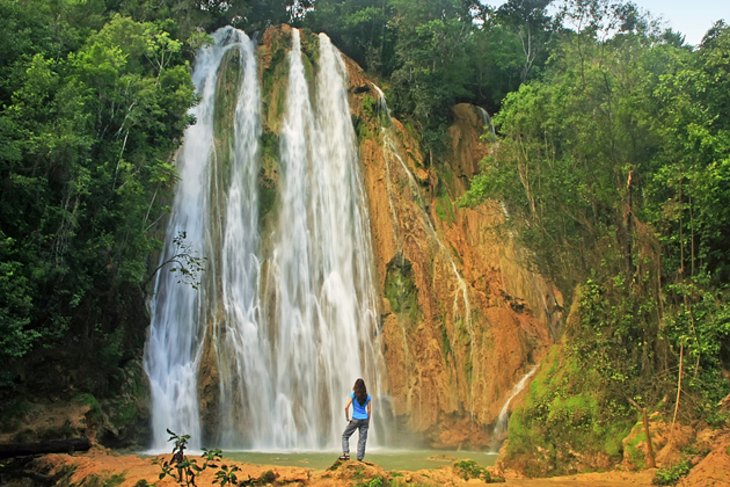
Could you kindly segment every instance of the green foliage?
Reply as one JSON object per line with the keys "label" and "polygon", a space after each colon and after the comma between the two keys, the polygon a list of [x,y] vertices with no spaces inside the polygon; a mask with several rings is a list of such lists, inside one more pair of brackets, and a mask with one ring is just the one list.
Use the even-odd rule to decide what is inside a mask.
{"label": "green foliage", "polygon": [[583,362],[573,352],[562,358],[560,347],[554,347],[544,360],[532,383],[524,405],[512,414],[509,424],[509,440],[506,452],[507,461],[522,458],[526,465],[526,471],[533,475],[556,474],[566,472],[572,458],[565,452],[576,451],[587,453],[603,453],[615,460],[620,459],[622,452],[621,443],[633,423],[633,411],[603,390],[604,380],[599,371]]}
{"label": "green foliage", "polygon": [[[0,152],[0,316],[1,358],[12,360],[0,379],[0,386],[33,388],[35,384],[24,384],[17,374],[25,368],[38,367],[35,382],[49,381],[43,387],[59,387],[50,382],[54,374],[49,372],[56,363],[85,372],[77,385],[96,394],[105,391],[133,345],[139,346],[140,330],[118,325],[135,312],[128,303],[138,297],[147,271],[147,258],[159,245],[152,232],[165,211],[164,202],[175,183],[175,170],[170,158],[190,120],[187,111],[194,99],[188,64],[182,55],[182,43],[165,29],[175,26],[170,22],[137,22],[129,18],[105,13],[100,2],[42,2],[38,9],[14,10],[9,1],[1,4],[15,25],[26,25],[32,18],[35,28],[16,32],[18,47],[4,65],[2,108],[0,112],[0,137],[4,147]],[[36,40],[54,37],[52,33],[59,28],[61,44]]]}
{"label": "green foliage", "polygon": [[84,485],[90,487],[115,487],[122,484],[124,482],[125,478],[123,474],[113,474],[109,476],[102,476],[94,474],[84,479]]}
{"label": "green foliage", "polygon": [[392,480],[387,477],[383,476],[376,476],[369,479],[364,478],[364,470],[356,470],[354,477],[357,481],[354,485],[357,487],[385,487],[393,485],[401,485],[396,480]]}
{"label": "green foliage", "polygon": [[400,0],[392,0],[388,3],[392,9],[392,18],[389,23],[395,34],[394,52],[395,68],[390,75],[391,85],[388,94],[395,116],[411,120],[417,128],[420,140],[429,148],[440,150],[444,147],[444,130],[447,124],[451,105],[458,99],[468,99],[471,93],[467,87],[471,78],[470,68],[471,28],[467,21],[469,17],[467,5],[453,0],[439,0],[432,2],[411,2]]}
{"label": "green foliage", "polygon": [[465,480],[478,479],[486,483],[498,483],[505,482],[505,479],[499,476],[492,475],[486,468],[482,467],[472,460],[461,460],[453,463],[453,470],[459,477]]}
{"label": "green foliage", "polygon": [[[585,27],[559,37],[553,47],[552,58],[539,78],[508,94],[495,120],[502,137],[459,205],[475,205],[489,197],[503,201],[509,215],[507,224],[533,253],[536,266],[556,282],[574,308],[563,337],[566,354],[554,373],[540,372],[524,409],[514,414],[510,424],[510,455],[528,454],[557,469],[566,464],[565,445],[619,453],[619,435],[632,415],[625,405],[627,396],[650,408],[664,407],[659,399],[673,390],[680,348],[685,352],[684,418],[699,418],[719,426],[727,419],[717,410],[717,402],[730,391],[721,374],[729,365],[727,291],[728,261],[728,149],[727,96],[728,62],[725,54],[730,43],[730,29],[722,23],[714,25],[697,51],[690,51],[672,36],[654,31],[651,22],[626,4],[615,10],[606,2],[575,3],[561,14],[567,23],[581,18]],[[596,33],[609,25],[619,26],[618,34],[601,40]]]}
{"label": "green foliage", "polygon": [[484,468],[480,466],[473,460],[462,460],[454,463],[453,468],[458,476],[465,480],[474,479],[484,479],[488,481],[490,477],[489,472]]}
{"label": "green foliage", "polygon": [[[481,201],[487,196],[504,201],[521,240],[534,251],[539,268],[555,278],[562,289],[570,290],[600,265],[606,254],[606,238],[612,235],[622,238],[627,177],[630,171],[644,168],[659,146],[658,136],[649,129],[648,118],[652,109],[645,92],[659,77],[656,66],[666,48],[660,45],[644,47],[645,40],[630,36],[620,37],[602,45],[582,38],[568,39],[558,45],[555,59],[541,81],[525,84],[505,98],[502,111],[493,119],[505,137],[494,156],[483,162],[483,173],[474,179],[470,190],[460,203],[471,204]],[[618,266],[620,258],[607,264]],[[623,245],[620,241],[611,246]]]}
{"label": "green foliage", "polygon": [[698,400],[691,402],[693,409],[692,413],[719,427],[728,419],[718,408],[719,401],[730,392],[730,387],[722,373],[730,359],[730,308],[725,291],[718,291],[711,286],[706,277],[699,276],[693,280],[667,285],[668,299],[677,303],[667,317],[667,336],[676,349],[683,346],[689,379],[685,384],[686,392]]}
{"label": "green foliage", "polygon": [[689,472],[692,467],[691,463],[689,459],[685,459],[675,465],[670,467],[658,469],[652,482],[653,485],[675,485],[682,478],[688,475]]}
{"label": "green foliage", "polygon": [[654,301],[636,292],[636,287],[621,274],[600,284],[590,279],[580,288],[577,298],[579,305],[578,313],[579,319],[574,323],[570,323],[566,332],[570,350],[582,366],[589,367],[599,373],[603,392],[621,402],[624,397],[646,396],[652,392],[652,387],[662,387],[657,378],[657,363],[655,355],[660,349],[654,316],[656,312]]}
{"label": "green foliage", "polygon": [[[32,349],[34,344],[41,336],[40,331],[30,328],[30,314],[32,310],[32,288],[28,277],[23,274],[22,263],[14,260],[0,261],[0,358],[21,358]],[[13,239],[4,237],[0,242],[0,254],[12,256]],[[0,376],[0,386],[7,380]],[[4,236],[0,231],[0,239]]]}
{"label": "green foliage", "polygon": [[645,455],[643,450],[639,446],[642,442],[646,442],[646,434],[644,433],[642,427],[642,431],[635,435],[633,437],[626,445],[626,453],[632,464],[641,469],[645,468]]}
{"label": "green foliage", "polygon": [[652,197],[647,213],[661,231],[661,238],[667,252],[667,267],[690,276],[706,271],[714,283],[728,282],[730,249],[724,233],[730,221],[729,199],[727,185],[730,180],[730,161],[727,154],[730,147],[730,126],[724,113],[729,102],[727,92],[730,87],[727,81],[730,66],[723,54],[730,46],[730,27],[720,22],[709,31],[699,49],[691,55],[678,56],[672,70],[664,75],[653,93],[657,106],[656,130],[663,138],[664,144],[656,159],[656,170],[651,176],[649,187]]}
{"label": "green foliage", "polygon": [[[209,468],[214,469],[219,469],[218,463],[222,458],[222,451],[217,449],[210,450],[204,449],[201,456],[203,463],[199,465],[197,460],[186,456],[184,452],[190,439],[190,435],[185,434],[179,435],[167,429],[169,436],[168,442],[174,442],[171,459],[163,461],[160,465],[161,472],[158,477],[160,481],[170,476],[178,485],[188,487],[196,485],[195,480],[202,472]],[[237,485],[237,477],[235,473],[239,471],[238,467],[221,466],[221,470],[216,473],[214,482],[223,485],[230,483]]]}
{"label": "green foliage", "polygon": [[317,0],[313,11],[306,16],[304,23],[314,31],[326,31],[335,44],[366,69],[372,72],[388,72],[392,71],[394,34],[388,23],[392,10],[387,0],[368,0],[353,2],[346,0]]}
{"label": "green foliage", "polygon": [[384,487],[387,485],[386,481],[387,480],[383,477],[378,476],[371,479],[366,483],[367,487]]}
{"label": "green foliage", "polygon": [[454,208],[453,203],[449,195],[445,192],[436,197],[435,210],[437,215],[444,223],[449,224],[453,224],[456,219],[455,209]]}

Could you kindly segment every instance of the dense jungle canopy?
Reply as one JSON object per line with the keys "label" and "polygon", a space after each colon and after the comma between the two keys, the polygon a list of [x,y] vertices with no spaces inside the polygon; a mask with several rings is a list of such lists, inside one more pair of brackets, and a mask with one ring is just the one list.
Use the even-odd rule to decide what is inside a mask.
{"label": "dense jungle canopy", "polygon": [[190,75],[194,54],[214,29],[229,23],[253,35],[282,22],[329,35],[335,44],[383,85],[394,114],[418,135],[431,164],[437,164],[454,103],[473,103],[492,113],[497,135],[484,134],[495,147],[459,204],[474,207],[489,198],[503,201],[510,228],[532,252],[534,267],[554,281],[574,311],[557,338],[563,348],[550,355],[523,407],[510,423],[510,454],[516,456],[570,437],[573,443],[615,454],[622,434],[637,418],[630,402],[672,416],[679,373],[684,373],[679,420],[721,426],[729,420],[717,403],[730,392],[730,233],[730,27],[719,20],[695,47],[629,2],[598,0],[510,0],[497,9],[470,0],[0,0],[0,315],[0,403],[7,419],[28,400],[81,397],[96,404],[115,398],[107,412],[120,427],[133,422],[136,409],[119,406],[145,384],[138,367],[149,320],[144,304],[156,269],[176,174],[174,156],[196,99]]}

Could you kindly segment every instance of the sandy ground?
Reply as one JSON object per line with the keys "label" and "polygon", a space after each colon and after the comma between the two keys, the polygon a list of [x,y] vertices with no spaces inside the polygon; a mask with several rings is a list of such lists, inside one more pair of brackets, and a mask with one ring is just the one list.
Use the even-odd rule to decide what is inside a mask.
{"label": "sandy ground", "polygon": [[[302,468],[245,464],[237,462],[226,462],[220,462],[228,466],[237,465],[241,470],[240,480],[261,478],[268,470],[276,475],[275,485],[290,485],[328,487],[354,485],[366,485],[376,477],[395,480],[397,485],[441,486],[488,485],[478,479],[462,480],[450,467],[412,472],[385,471],[376,464],[352,461],[342,463],[336,462],[329,470],[317,470]],[[123,477],[122,482],[113,484],[123,487],[135,487],[141,479],[160,487],[175,486],[176,482],[172,478],[159,479],[161,468],[152,458],[133,455],[121,455],[105,450],[95,450],[87,453],[74,455],[58,454],[46,455],[35,460],[31,468],[42,474],[55,476],[73,466],[73,473],[68,474],[67,481],[73,485],[92,484],[96,481]],[[541,479],[527,479],[509,478],[501,485],[531,487],[583,486],[590,487],[650,486],[654,475],[654,471],[634,472],[611,471],[600,473],[592,473]],[[196,480],[196,484],[200,487],[213,485],[215,470],[206,470]],[[169,455],[156,458],[169,459]]]}

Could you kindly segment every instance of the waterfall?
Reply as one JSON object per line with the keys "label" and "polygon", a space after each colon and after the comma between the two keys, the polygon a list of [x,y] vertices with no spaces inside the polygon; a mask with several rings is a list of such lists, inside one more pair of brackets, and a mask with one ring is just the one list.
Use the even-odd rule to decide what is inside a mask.
{"label": "waterfall", "polygon": [[484,128],[489,131],[492,137],[496,137],[496,131],[493,123],[491,118],[488,113],[484,108],[477,106],[477,109],[481,115]]}
{"label": "waterfall", "polygon": [[[167,231],[167,243],[162,261],[176,252],[172,239],[180,230],[203,249],[208,260],[199,291],[177,283],[172,273],[160,273],[155,284],[150,331],[145,356],[145,368],[152,384],[153,449],[166,448],[166,428],[191,435],[191,448],[198,448],[204,431],[221,447],[272,450],[337,449],[344,424],[343,406],[356,378],[363,377],[376,400],[380,394],[382,357],[377,335],[377,301],[373,276],[370,226],[360,173],[357,144],[348,102],[346,65],[326,35],[320,34],[316,76],[308,81],[299,30],[292,29],[292,45],[287,58],[288,76],[279,141],[277,205],[266,234],[261,234],[257,180],[260,169],[262,127],[261,91],[253,43],[244,33],[228,27],[214,33],[214,44],[199,51],[193,76],[201,101],[193,111],[197,122],[187,130],[177,161],[180,178]],[[238,55],[238,84],[231,127],[219,121],[216,103],[224,59],[232,49]],[[217,385],[216,408],[203,410],[200,391],[206,380]],[[197,377],[202,362],[212,361],[210,377]],[[202,425],[201,416],[212,421]]]}
{"label": "waterfall", "polygon": [[492,446],[491,450],[496,453],[498,445],[505,433],[507,428],[508,412],[509,406],[512,400],[523,390],[527,383],[527,382],[537,370],[538,366],[535,365],[515,384],[499,413],[497,420],[495,423],[492,435]]}
{"label": "waterfall", "polygon": [[259,217],[257,182],[259,167],[259,141],[261,134],[261,98],[256,63],[254,43],[247,39],[240,46],[240,85],[236,101],[231,134],[217,134],[229,144],[221,149],[230,153],[231,169],[230,185],[225,202],[225,222],[221,252],[222,277],[221,282],[225,321],[215,328],[212,343],[216,350],[219,375],[219,404],[220,424],[219,445],[227,448],[250,446],[251,439],[269,437],[271,430],[267,415],[272,396],[272,385],[268,379],[268,371],[271,367],[270,344],[261,308],[260,291],[261,266],[259,252],[260,239],[258,227]]}
{"label": "waterfall", "polygon": [[[144,368],[150,380],[153,449],[167,449],[167,428],[179,434],[191,434],[190,448],[199,448],[201,436],[197,387],[197,373],[200,362],[205,333],[207,310],[214,298],[205,286],[196,291],[190,286],[178,283],[177,273],[169,272],[164,268],[157,274],[151,304],[151,323],[144,358]],[[211,183],[211,161],[214,156],[214,110],[218,68],[225,53],[248,39],[240,32],[227,27],[214,33],[214,43],[199,52],[193,74],[193,81],[200,96],[200,103],[191,111],[197,122],[186,130],[183,144],[178,154],[177,165],[180,178],[176,191],[167,231],[167,242],[160,261],[166,262],[180,252],[173,239],[183,231],[191,245],[209,249],[211,244],[210,221],[210,198],[207,190]]]}
{"label": "waterfall", "polygon": [[273,446],[283,448],[316,448],[331,446],[341,428],[344,401],[356,377],[365,376],[371,388],[379,383],[372,361],[375,357],[371,343],[376,330],[376,313],[368,217],[360,180],[355,136],[347,99],[344,64],[327,37],[320,33],[319,69],[316,81],[316,106],[312,107],[302,58],[299,31],[293,30],[293,45],[289,55],[289,84],[280,143],[281,181],[281,204],[267,279],[269,289],[267,298],[273,301],[275,354],[271,379],[277,388],[271,417],[274,423]]}

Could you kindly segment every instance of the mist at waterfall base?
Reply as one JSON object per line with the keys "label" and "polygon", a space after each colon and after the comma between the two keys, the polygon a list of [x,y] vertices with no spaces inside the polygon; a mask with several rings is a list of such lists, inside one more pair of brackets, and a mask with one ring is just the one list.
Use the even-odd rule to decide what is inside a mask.
{"label": "mist at waterfall base", "polygon": [[[346,69],[339,53],[324,34],[319,36],[319,55],[313,88],[306,78],[298,30],[292,30],[285,104],[279,137],[276,211],[263,236],[260,227],[260,198],[257,181],[261,167],[262,104],[254,42],[244,33],[226,26],[213,34],[213,43],[199,51],[192,76],[201,100],[192,112],[197,122],[187,130],[177,161],[180,177],[167,230],[167,242],[162,262],[177,254],[173,238],[182,231],[207,260],[198,289],[178,283],[176,273],[162,272],[157,276],[144,364],[151,386],[152,450],[168,450],[169,430],[190,436],[190,449],[212,444],[222,448],[276,451],[337,449],[344,424],[343,407],[356,377],[364,377],[375,403],[369,445],[384,443],[389,408],[381,393],[381,370],[383,362],[377,335],[377,306],[372,271],[369,221],[359,171],[356,141],[347,98]],[[217,378],[217,410],[202,413],[200,368],[207,354]],[[235,107],[222,106],[220,92],[232,78],[237,81]],[[226,110],[231,112],[231,123],[226,123]],[[204,424],[202,418],[212,418],[212,424]]]}

